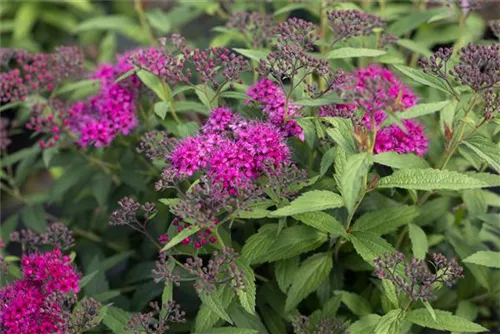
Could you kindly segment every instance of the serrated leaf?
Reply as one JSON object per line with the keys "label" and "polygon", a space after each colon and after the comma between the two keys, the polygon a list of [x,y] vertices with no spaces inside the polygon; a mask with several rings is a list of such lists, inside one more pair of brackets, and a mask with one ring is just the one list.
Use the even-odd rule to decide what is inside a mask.
{"label": "serrated leaf", "polygon": [[137,75],[143,84],[145,85],[155,93],[159,99],[163,101],[167,100],[167,96],[165,96],[165,93],[162,84],[161,80],[158,77],[152,73],[145,70],[138,70]]}
{"label": "serrated leaf", "polygon": [[164,120],[166,116],[169,109],[169,105],[168,103],[164,101],[160,101],[160,102],[155,103],[154,108],[154,112],[160,119]]}
{"label": "serrated leaf", "polygon": [[257,61],[261,61],[259,60],[268,57],[266,56],[270,53],[269,51],[259,50],[248,49],[234,48],[233,50],[248,58]]}
{"label": "serrated leaf", "polygon": [[423,327],[446,331],[473,332],[483,332],[488,330],[478,324],[469,321],[463,318],[453,315],[452,313],[440,310],[434,310],[436,315],[436,319],[435,321],[426,309],[417,309],[407,313],[406,320]]}
{"label": "serrated leaf", "polygon": [[307,226],[295,226],[285,229],[279,234],[277,238],[274,236],[275,241],[262,256],[256,259],[253,263],[271,262],[296,256],[302,253],[313,250],[323,244],[327,239],[327,235]]}
{"label": "serrated leaf", "polygon": [[162,249],[162,251],[165,251],[175,246],[181,242],[181,241],[199,231],[200,228],[197,226],[190,226],[184,229],[172,238]]}
{"label": "serrated leaf", "polygon": [[364,177],[367,173],[371,165],[371,161],[370,156],[366,153],[359,153],[348,158],[342,174],[340,177],[341,192],[345,202],[345,205],[350,213],[352,212],[359,197],[361,189],[365,187],[363,183]]}
{"label": "serrated leaf", "polygon": [[500,175],[490,173],[482,172],[465,172],[464,174],[471,177],[482,181],[486,183],[490,187],[500,187]]}
{"label": "serrated leaf", "polygon": [[45,232],[47,226],[47,222],[44,208],[40,205],[35,205],[33,206],[29,205],[24,207],[21,211],[21,217],[23,222],[26,227],[36,232],[43,233]]}
{"label": "serrated leaf", "polygon": [[381,317],[377,314],[370,314],[360,318],[361,319],[357,321],[350,325],[348,329],[350,334],[363,334],[372,333],[374,329]]}
{"label": "serrated leaf", "polygon": [[324,190],[314,190],[312,191],[306,192],[290,203],[289,205],[279,209],[270,213],[269,217],[281,217],[294,215],[303,213],[335,208],[343,206],[343,200],[338,194]]}
{"label": "serrated leaf", "polygon": [[103,318],[103,322],[113,333],[120,334],[131,334],[131,331],[127,331],[124,329],[128,326],[128,322],[131,316],[129,313],[117,307],[109,306],[105,316]]}
{"label": "serrated leaf", "polygon": [[395,231],[401,226],[411,223],[420,213],[419,209],[415,206],[402,206],[398,207],[394,207],[370,212],[363,215],[355,222],[352,228],[353,231],[360,231],[369,232],[381,235]]}
{"label": "serrated leaf", "polygon": [[488,187],[488,184],[478,179],[473,178],[464,174],[453,171],[433,169],[403,169],[396,171],[391,175],[380,179],[377,185],[378,188],[397,188],[421,190],[461,190]]}
{"label": "serrated leaf", "polygon": [[409,236],[412,243],[412,251],[415,258],[420,259],[425,259],[426,254],[428,250],[428,242],[427,237],[424,231],[418,226],[414,224],[409,224]]}
{"label": "serrated leaf", "polygon": [[404,74],[413,80],[427,86],[435,88],[448,94],[450,94],[449,90],[445,83],[441,80],[429,74],[424,73],[423,71],[406,66],[402,65],[392,65],[397,69]]}
{"label": "serrated leaf", "polygon": [[244,258],[239,258],[236,262],[237,266],[239,267],[243,274],[243,279],[245,286],[245,290],[238,290],[237,294],[239,298],[241,304],[246,311],[251,314],[255,314],[256,296],[256,292],[255,275],[253,270]]}
{"label": "serrated leaf", "polygon": [[[196,316],[195,323],[194,327],[196,332],[199,332],[211,329],[218,322],[220,318],[206,303],[202,303],[198,312]],[[231,303],[234,297],[234,291],[227,286],[222,285],[215,292],[217,299],[219,299],[224,309],[227,309]]]}
{"label": "serrated leaf", "polygon": [[292,257],[288,259],[284,260],[278,261],[274,264],[274,271],[276,279],[278,286],[283,293],[287,293],[288,289],[292,282],[294,275],[299,267],[299,256],[295,257]]}
{"label": "serrated leaf", "polygon": [[479,135],[477,135],[465,140],[464,144],[478,155],[482,159],[487,162],[489,166],[490,166],[494,169],[500,174],[500,146],[494,144],[486,138]]}
{"label": "serrated leaf", "polygon": [[268,250],[275,242],[277,232],[278,224],[268,224],[263,226],[259,229],[257,234],[255,234],[248,238],[243,247],[241,253],[243,257],[249,261],[249,263],[253,264],[255,260],[261,257],[266,254]]}
{"label": "serrated leaf", "polygon": [[344,303],[351,312],[360,317],[368,315],[372,312],[370,304],[367,300],[358,294],[350,292],[344,291],[334,291],[334,294],[340,295],[342,299],[342,303]]}
{"label": "serrated leaf", "polygon": [[437,320],[437,317],[435,312],[433,308],[429,302],[428,301],[424,301],[422,302],[427,310],[431,316],[433,320]]}
{"label": "serrated leaf", "polygon": [[210,308],[210,310],[222,319],[231,324],[233,324],[233,323],[231,319],[227,313],[225,309],[228,306],[224,306],[218,295],[219,294],[213,293],[201,293],[200,298],[204,304]]}
{"label": "serrated leaf", "polygon": [[305,224],[309,226],[313,227],[322,232],[334,234],[339,234],[343,236],[347,235],[345,229],[339,221],[334,217],[324,212],[319,211],[315,212],[311,212],[302,214],[294,215],[293,218],[300,221]]}
{"label": "serrated leaf", "polygon": [[180,201],[180,199],[178,198],[162,198],[158,200],[161,203],[167,206],[173,206],[179,203]]}
{"label": "serrated leaf", "polygon": [[389,243],[379,236],[373,233],[368,232],[354,231],[350,235],[349,239],[352,243],[356,251],[365,261],[371,265],[373,265],[373,260],[377,257],[381,256],[388,253],[395,253],[396,251]]}
{"label": "serrated leaf", "polygon": [[322,157],[320,165],[320,174],[321,176],[325,175],[327,171],[333,163],[335,158],[336,150],[336,148],[331,148],[327,151],[326,151]]}
{"label": "serrated leaf", "polygon": [[242,92],[228,91],[221,93],[221,97],[234,99],[245,100],[251,100],[251,98],[249,96]]}
{"label": "serrated leaf", "polygon": [[335,49],[329,52],[326,57],[328,59],[356,58],[363,57],[376,57],[384,55],[388,52],[382,50],[363,48],[344,47],[344,48]]}
{"label": "serrated leaf", "polygon": [[323,281],[328,277],[333,266],[332,253],[327,252],[313,255],[304,261],[293,277],[292,283],[288,292],[285,304],[285,313],[289,312],[298,305],[301,301],[318,288]]}
{"label": "serrated leaf", "polygon": [[399,306],[399,301],[395,285],[390,280],[386,279],[382,279],[382,286],[384,290],[385,294],[394,307],[398,308]]}
{"label": "serrated leaf", "polygon": [[398,114],[400,119],[411,119],[419,117],[433,113],[439,111],[449,104],[451,102],[448,100],[445,101],[435,102],[419,104],[408,109],[403,112]]}
{"label": "serrated leaf", "polygon": [[463,260],[463,262],[472,263],[478,265],[495,268],[500,268],[500,252],[488,251],[480,251],[471,255]]}
{"label": "serrated leaf", "polygon": [[378,321],[374,329],[374,334],[399,334],[402,322],[404,321],[405,313],[402,309],[396,309],[390,311],[382,317]]}
{"label": "serrated leaf", "polygon": [[374,162],[383,165],[398,169],[409,168],[413,168],[426,169],[430,167],[426,160],[414,154],[410,153],[404,154],[400,154],[395,152],[391,152],[387,151],[373,156]]}

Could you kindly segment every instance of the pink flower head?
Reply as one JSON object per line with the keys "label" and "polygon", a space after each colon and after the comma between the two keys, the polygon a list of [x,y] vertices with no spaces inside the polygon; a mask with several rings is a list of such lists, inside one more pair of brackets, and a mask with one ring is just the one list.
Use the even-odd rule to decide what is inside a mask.
{"label": "pink flower head", "polygon": [[202,131],[205,133],[209,133],[220,134],[226,131],[230,130],[230,126],[236,121],[236,117],[230,109],[224,108],[216,108],[211,111],[210,116],[206,123],[204,125]]}
{"label": "pink flower head", "polygon": [[423,127],[412,120],[403,120],[402,122],[406,130],[407,134],[397,125],[391,125],[380,130],[376,133],[375,148],[375,153],[380,153],[388,151],[392,151],[403,154],[404,153],[415,153],[420,156],[426,153],[428,148],[428,140],[425,135]]}

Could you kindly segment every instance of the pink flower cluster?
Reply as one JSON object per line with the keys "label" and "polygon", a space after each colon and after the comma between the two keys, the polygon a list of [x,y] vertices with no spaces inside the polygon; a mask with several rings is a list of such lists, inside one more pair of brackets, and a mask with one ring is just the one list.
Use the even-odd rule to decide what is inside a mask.
{"label": "pink flower cluster", "polygon": [[[286,97],[282,89],[277,86],[274,82],[266,78],[263,78],[253,85],[247,90],[247,95],[256,101],[261,103],[263,107],[263,111],[267,116],[270,122],[281,128],[288,136],[295,136],[304,141],[304,134],[303,130],[298,123],[291,118],[298,116],[300,107],[289,100],[287,105]],[[286,113],[284,111],[288,109]]]}
{"label": "pink flower cluster", "polygon": [[68,126],[78,137],[78,144],[82,146],[94,145],[95,147],[108,146],[115,137],[120,133],[127,136],[138,124],[136,114],[135,97],[140,83],[138,78],[133,75],[117,83],[114,82],[119,76],[134,68],[127,61],[128,56],[121,56],[115,65],[107,64],[102,64],[91,77],[100,81],[100,92],[86,101],[76,103],[69,109]]}
{"label": "pink flower cluster", "polygon": [[272,123],[244,120],[227,109],[217,108],[212,111],[210,117],[199,135],[185,139],[177,145],[169,155],[172,165],[179,176],[190,176],[197,171],[203,168],[207,174],[214,182],[222,184],[225,189],[231,189],[243,187],[266,171],[268,164],[277,166],[288,161],[291,154],[281,130]]}
{"label": "pink flower cluster", "polygon": [[50,295],[56,292],[65,293],[79,291],[79,276],[71,264],[69,256],[64,256],[58,248],[53,251],[45,253],[35,253],[22,257],[21,264],[23,278],[8,285],[0,290],[0,331],[13,334],[38,333],[62,333],[58,324],[62,321],[60,314],[62,306],[49,301]]}
{"label": "pink flower cluster", "polygon": [[[403,84],[391,71],[377,66],[370,66],[364,69],[360,69],[353,73],[356,84],[354,88],[354,94],[355,104],[350,105],[346,104],[341,105],[325,106],[320,109],[320,116],[352,117],[357,105],[366,110],[362,118],[363,124],[370,130],[372,126],[372,117],[377,128],[377,132],[374,149],[375,153],[379,153],[389,151],[393,151],[399,153],[415,153],[418,155],[422,155],[426,153],[428,145],[428,140],[425,135],[423,126],[414,120],[409,119],[401,121],[407,131],[403,131],[396,123],[391,125],[379,128],[383,121],[388,117],[385,108],[387,101],[391,101],[398,105],[391,105],[394,111],[403,112],[407,109],[412,107],[417,103],[417,98],[410,89]],[[379,83],[373,92],[374,82]],[[372,90],[370,94],[365,94],[368,90]]]}

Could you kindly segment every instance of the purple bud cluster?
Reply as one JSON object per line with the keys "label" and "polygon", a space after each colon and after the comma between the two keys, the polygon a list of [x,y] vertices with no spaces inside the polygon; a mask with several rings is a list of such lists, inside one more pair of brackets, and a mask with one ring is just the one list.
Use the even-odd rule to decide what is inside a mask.
{"label": "purple bud cluster", "polygon": [[368,36],[373,34],[375,28],[385,28],[385,23],[380,17],[357,10],[334,10],[328,12],[327,15],[330,26],[334,34],[334,44],[338,41],[358,36]]}
{"label": "purple bud cluster", "polygon": [[246,42],[247,42],[254,48],[264,47],[271,41],[274,24],[272,15],[265,14],[258,12],[238,12],[231,14],[226,24],[226,28],[233,28],[239,31],[243,36]]}
{"label": "purple bud cluster", "polygon": [[419,61],[419,65],[425,73],[432,73],[446,80],[448,72],[447,64],[453,53],[453,48],[439,48],[433,55],[428,58],[422,57]]}
{"label": "purple bud cluster", "polygon": [[148,305],[151,307],[152,311],[145,313],[139,313],[133,314],[127,325],[126,330],[131,331],[135,334],[140,334],[144,333],[153,334],[162,334],[167,333],[170,329],[170,324],[175,323],[186,323],[185,312],[180,310],[180,305],[172,301],[161,306],[156,302],[152,302]]}
{"label": "purple bud cluster", "polygon": [[141,204],[133,199],[129,197],[125,197],[118,201],[119,208],[112,213],[110,217],[110,226],[128,226],[142,233],[146,233],[146,227],[149,220],[153,218],[157,211],[153,203],[149,203]]}
{"label": "purple bud cluster", "polygon": [[293,319],[292,324],[294,334],[348,334],[349,332],[346,324],[340,320],[335,318],[331,317],[324,318],[320,320],[315,325],[311,323],[312,321],[311,317],[302,316],[298,316]]}
{"label": "purple bud cluster", "polygon": [[199,257],[188,258],[183,266],[186,270],[197,278],[196,282],[194,286],[198,294],[209,293],[215,291],[217,285],[229,283],[236,292],[246,288],[244,281],[244,274],[239,268],[236,263],[239,255],[232,248],[226,247],[219,251],[214,251],[211,258],[208,262],[206,266],[204,266],[203,259]]}
{"label": "purple bud cluster", "polygon": [[11,143],[11,139],[9,137],[9,127],[10,123],[9,119],[4,117],[0,117],[0,152],[1,152],[5,151],[10,144]]}
{"label": "purple bud cluster", "polygon": [[[11,102],[23,101],[28,95],[53,90],[65,79],[72,76],[77,76],[83,72],[83,62],[84,58],[81,50],[75,47],[58,47],[53,54],[31,54],[23,50],[11,49],[0,49],[0,58],[2,61],[2,65],[6,67],[6,71],[0,74],[0,102],[4,103]],[[12,62],[14,69],[9,67]]]}
{"label": "purple bud cluster", "polygon": [[74,246],[75,241],[71,230],[62,223],[51,223],[46,229],[45,233],[39,233],[30,229],[26,229],[15,231],[10,234],[10,241],[21,243],[24,249],[30,249],[47,245],[60,249],[66,250]]}
{"label": "purple bud cluster", "polygon": [[[376,269],[375,275],[381,279],[386,279],[392,282],[398,291],[398,292],[406,295],[413,301],[421,300],[428,301],[434,298],[434,292],[437,283],[441,283],[451,287],[456,280],[463,277],[463,268],[458,265],[455,259],[448,261],[444,255],[434,253],[430,262],[431,269],[425,260],[413,258],[408,262],[405,262],[405,256],[401,253],[393,253],[374,259],[374,265]],[[404,269],[404,275],[401,273]]]}

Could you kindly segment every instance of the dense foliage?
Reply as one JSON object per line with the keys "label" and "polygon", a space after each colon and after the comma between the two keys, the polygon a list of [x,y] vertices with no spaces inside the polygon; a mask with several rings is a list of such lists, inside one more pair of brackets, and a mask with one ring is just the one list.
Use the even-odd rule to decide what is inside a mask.
{"label": "dense foliage", "polygon": [[264,333],[277,334],[482,332],[500,330],[500,174],[500,21],[486,22],[477,12],[486,2],[468,1],[345,2],[341,1],[181,1],[156,5],[146,2],[6,2],[2,11],[2,48],[0,52],[0,132],[2,211],[0,250],[0,333]]}

